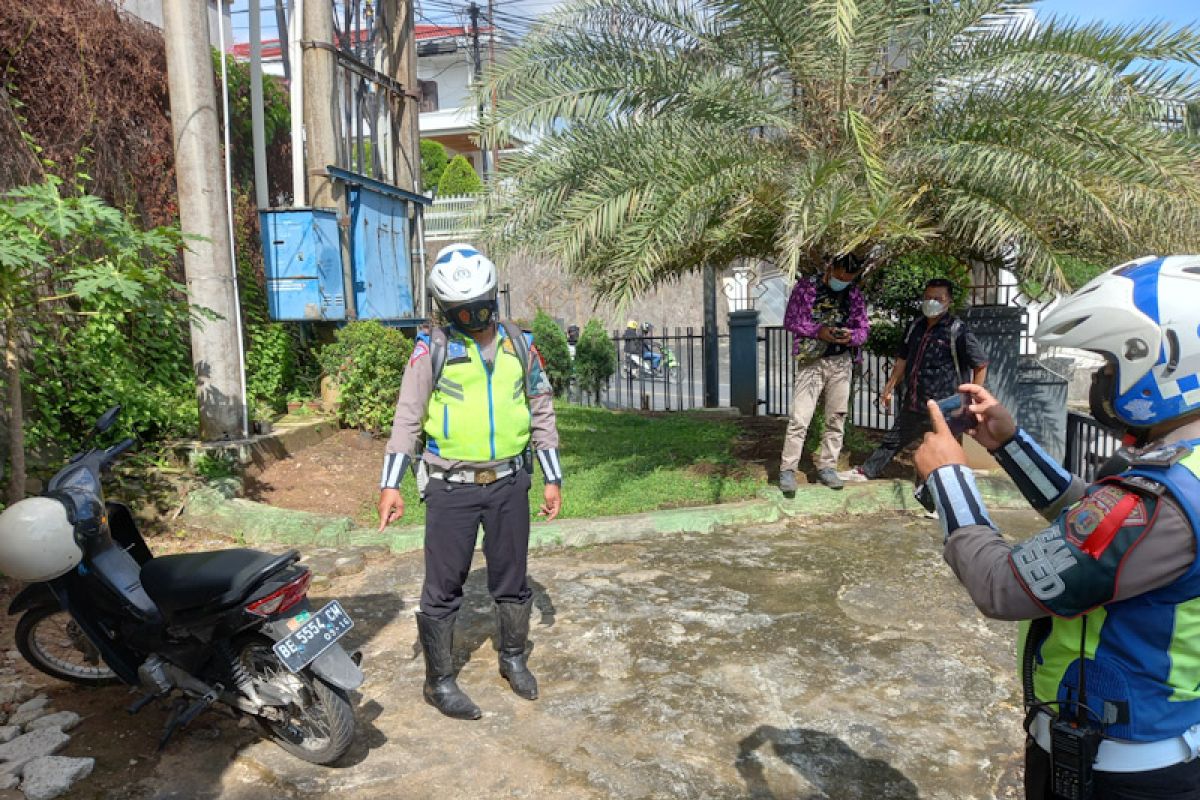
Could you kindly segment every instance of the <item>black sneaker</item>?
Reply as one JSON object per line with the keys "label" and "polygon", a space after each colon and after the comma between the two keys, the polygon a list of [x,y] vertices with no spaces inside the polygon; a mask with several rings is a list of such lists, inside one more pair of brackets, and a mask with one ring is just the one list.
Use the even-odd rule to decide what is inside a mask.
{"label": "black sneaker", "polygon": [[839,477],[836,471],[832,468],[827,468],[818,469],[817,476],[819,481],[828,487],[834,490],[840,490],[844,488],[844,483]]}
{"label": "black sneaker", "polygon": [[781,492],[786,494],[795,493],[797,489],[796,475],[794,470],[781,470],[779,477],[779,488]]}

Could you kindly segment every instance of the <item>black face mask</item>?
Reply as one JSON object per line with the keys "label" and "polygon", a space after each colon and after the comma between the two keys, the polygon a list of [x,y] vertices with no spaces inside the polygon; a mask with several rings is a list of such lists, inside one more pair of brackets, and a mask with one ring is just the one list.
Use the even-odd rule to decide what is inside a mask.
{"label": "black face mask", "polygon": [[484,330],[494,323],[497,309],[497,303],[495,299],[490,298],[462,304],[444,309],[444,313],[451,324],[468,333],[476,333]]}
{"label": "black face mask", "polygon": [[1116,393],[1115,375],[1109,374],[1106,368],[1102,368],[1093,373],[1089,393],[1089,405],[1091,413],[1098,423],[1118,435],[1122,435],[1128,427],[1127,423],[1119,419],[1116,415],[1112,404],[1112,400]]}

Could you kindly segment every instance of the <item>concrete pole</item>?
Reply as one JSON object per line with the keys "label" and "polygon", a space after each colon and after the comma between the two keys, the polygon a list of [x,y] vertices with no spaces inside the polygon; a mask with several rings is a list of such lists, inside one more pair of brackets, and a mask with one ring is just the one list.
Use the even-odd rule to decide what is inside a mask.
{"label": "concrete pole", "polygon": [[288,47],[290,54],[291,73],[289,81],[290,119],[291,130],[292,162],[293,206],[302,208],[307,203],[307,184],[305,168],[304,100],[301,40],[303,39],[304,0],[292,0],[291,11],[288,21]]}
{"label": "concrete pole", "polygon": [[336,209],[341,229],[343,276],[347,318],[356,319],[356,302],[349,244],[349,218],[345,186],[332,178],[327,171],[327,166],[340,164],[339,153],[341,148],[340,101],[342,93],[337,86],[336,57],[330,50],[313,45],[332,45],[334,36],[333,4],[325,0],[308,0],[303,7],[303,95],[308,204],[314,208]]}
{"label": "concrete pole", "polygon": [[163,17],[181,227],[184,233],[199,237],[188,242],[184,263],[189,303],[217,314],[218,319],[203,319],[191,323],[192,356],[196,374],[201,439],[208,442],[240,437],[244,427],[240,372],[237,357],[240,350],[237,332],[238,311],[233,275],[226,195],[223,187],[217,107],[206,4],[185,0],[163,0]]}
{"label": "concrete pole", "polygon": [[263,84],[261,54],[261,14],[258,0],[252,0],[249,4],[249,17],[251,56],[250,64],[252,119],[252,137],[256,204],[259,209],[267,208],[270,204],[266,161],[263,98]]}
{"label": "concrete pole", "polygon": [[406,94],[399,106],[398,136],[396,144],[397,156],[395,179],[398,187],[420,194],[422,190],[422,182],[420,158],[419,104],[417,99],[419,83],[417,76],[414,7],[414,0],[387,0],[385,7],[390,16],[390,40],[388,44],[389,65],[385,72],[402,85]]}

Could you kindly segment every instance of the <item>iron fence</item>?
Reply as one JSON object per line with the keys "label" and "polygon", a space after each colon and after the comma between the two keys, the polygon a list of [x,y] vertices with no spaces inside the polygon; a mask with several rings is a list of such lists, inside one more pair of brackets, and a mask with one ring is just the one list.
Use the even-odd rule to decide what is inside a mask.
{"label": "iron fence", "polygon": [[[795,360],[792,354],[793,334],[782,327],[764,327],[758,341],[762,344],[760,370],[762,375],[760,404],[765,414],[785,416],[790,415],[791,397],[795,371]],[[879,405],[879,398],[890,374],[892,357],[863,350],[861,359],[854,366],[849,413],[851,421],[858,427],[876,430],[886,430],[892,426],[895,413],[895,397],[891,406],[884,408]]]}
{"label": "iron fence", "polygon": [[[703,347],[705,338],[704,329],[678,327],[655,335],[634,337],[632,345],[622,331],[614,331],[611,337],[617,356],[617,368],[596,397],[572,386],[571,399],[586,405],[595,405],[613,409],[668,411],[686,410],[704,407],[703,374]],[[727,335],[718,335],[718,352],[727,352]],[[728,404],[728,392],[724,393],[722,405]]]}
{"label": "iron fence", "polygon": [[1120,440],[1103,427],[1092,417],[1068,410],[1067,417],[1065,468],[1089,482],[1093,481],[1098,470],[1116,451],[1120,446]]}

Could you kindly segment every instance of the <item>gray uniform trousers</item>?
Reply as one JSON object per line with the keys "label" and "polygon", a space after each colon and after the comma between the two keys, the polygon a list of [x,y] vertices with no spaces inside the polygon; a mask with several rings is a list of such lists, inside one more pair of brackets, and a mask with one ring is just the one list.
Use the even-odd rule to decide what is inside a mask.
{"label": "gray uniform trousers", "polygon": [[483,550],[486,562],[488,592],[496,602],[525,603],[532,595],[527,582],[527,557],[530,529],[528,494],[532,477],[523,468],[488,485],[463,484],[431,479],[426,489],[425,560],[425,577],[420,604],[421,612],[438,620],[457,612],[462,603],[463,587],[469,573],[479,526],[484,528]]}

